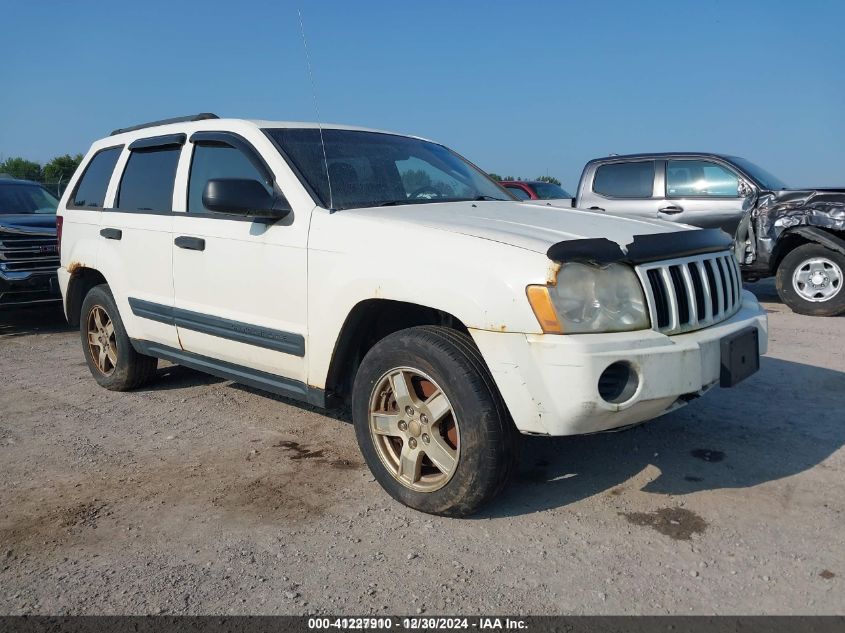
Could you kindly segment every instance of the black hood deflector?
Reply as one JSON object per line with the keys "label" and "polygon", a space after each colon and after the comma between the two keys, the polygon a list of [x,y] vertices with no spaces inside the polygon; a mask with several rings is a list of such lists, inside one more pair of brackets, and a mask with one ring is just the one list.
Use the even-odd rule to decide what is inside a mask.
{"label": "black hood deflector", "polygon": [[606,238],[595,238],[561,241],[551,246],[546,253],[549,259],[558,262],[582,262],[604,265],[612,263],[625,263],[635,265],[728,250],[732,248],[733,242],[730,236],[720,229],[698,229],[674,232],[638,235],[623,249],[619,244]]}

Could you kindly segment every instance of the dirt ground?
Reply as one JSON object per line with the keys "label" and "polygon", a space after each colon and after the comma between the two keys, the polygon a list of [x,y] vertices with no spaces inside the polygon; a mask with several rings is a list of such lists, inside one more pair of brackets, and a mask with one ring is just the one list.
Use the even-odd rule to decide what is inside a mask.
{"label": "dirt ground", "polygon": [[185,614],[422,613],[607,614],[716,613],[745,614],[845,613],[845,319],[797,317],[778,301],[770,282],[753,286],[770,312],[770,350],[759,373],[732,390],[715,390],[689,406],[646,425],[621,433],[576,438],[527,440],[519,475],[498,500],[479,516],[463,520],[432,518],[396,504],[380,489],[362,463],[347,415],[326,413],[178,367],[161,367],[155,385],[134,393],[114,394],[98,387],[84,364],[78,332],[69,331],[60,316],[0,316],[0,614]]}

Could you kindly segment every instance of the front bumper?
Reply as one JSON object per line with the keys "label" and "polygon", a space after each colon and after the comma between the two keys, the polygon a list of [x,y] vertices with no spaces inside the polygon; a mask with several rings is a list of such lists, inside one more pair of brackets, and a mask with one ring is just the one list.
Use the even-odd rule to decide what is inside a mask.
{"label": "front bumper", "polygon": [[58,279],[56,271],[32,272],[18,272],[0,271],[0,309],[4,310],[34,306],[42,304],[52,304],[61,301]]}
{"label": "front bumper", "polygon": [[[757,327],[761,355],[767,350],[767,316],[752,293],[743,290],[741,309],[728,320],[698,331],[670,336],[651,330],[621,333],[568,335],[548,335],[492,332],[484,330],[470,330],[490,369],[518,429],[524,433],[551,435],[572,435],[599,432],[643,422],[682,405],[719,382],[721,366],[721,339],[750,326]],[[610,365],[619,361],[627,362],[637,373],[639,380],[635,393],[620,404],[607,403],[599,394],[599,377]]]}

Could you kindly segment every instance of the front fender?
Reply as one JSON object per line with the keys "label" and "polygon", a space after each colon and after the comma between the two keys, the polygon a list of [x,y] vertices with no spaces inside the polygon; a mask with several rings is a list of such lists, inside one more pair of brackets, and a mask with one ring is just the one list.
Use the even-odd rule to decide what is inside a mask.
{"label": "front fender", "polygon": [[820,228],[812,226],[800,226],[788,230],[781,235],[780,239],[792,235],[798,235],[809,241],[817,243],[830,249],[838,251],[845,255],[845,240],[842,239]]}

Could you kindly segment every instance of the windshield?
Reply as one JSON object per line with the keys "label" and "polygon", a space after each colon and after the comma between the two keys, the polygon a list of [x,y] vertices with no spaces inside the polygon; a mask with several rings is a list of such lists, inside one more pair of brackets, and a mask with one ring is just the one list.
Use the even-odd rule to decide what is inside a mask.
{"label": "windshield", "polygon": [[538,182],[531,184],[536,193],[539,199],[547,200],[572,198],[572,196],[560,186],[554,184],[542,182]]}
{"label": "windshield", "polygon": [[784,190],[789,187],[782,181],[764,169],[753,163],[741,157],[728,157],[733,162],[766,189],[773,191]]}
{"label": "windshield", "polygon": [[59,201],[43,187],[33,184],[14,184],[0,184],[0,215],[7,214],[55,214]]}
{"label": "windshield", "polygon": [[[332,205],[336,209],[467,200],[513,200],[512,196],[500,187],[485,174],[456,154],[441,145],[413,138],[383,133],[350,130],[324,129],[322,134],[325,145],[325,159],[318,128],[273,128],[266,131],[278,144],[326,208]],[[325,177],[327,162],[329,178]]]}

